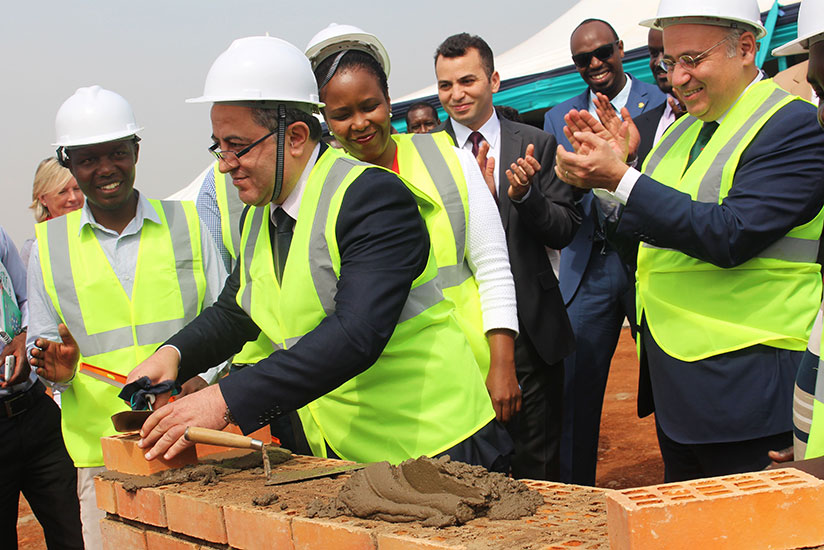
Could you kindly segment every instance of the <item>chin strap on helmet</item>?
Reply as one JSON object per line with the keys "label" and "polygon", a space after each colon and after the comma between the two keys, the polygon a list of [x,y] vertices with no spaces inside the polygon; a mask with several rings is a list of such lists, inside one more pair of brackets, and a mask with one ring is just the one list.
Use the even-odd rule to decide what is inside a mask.
{"label": "chin strap on helmet", "polygon": [[272,196],[270,202],[274,201],[280,195],[283,181],[284,156],[286,125],[286,108],[281,103],[278,107],[277,138],[276,165],[275,184]]}

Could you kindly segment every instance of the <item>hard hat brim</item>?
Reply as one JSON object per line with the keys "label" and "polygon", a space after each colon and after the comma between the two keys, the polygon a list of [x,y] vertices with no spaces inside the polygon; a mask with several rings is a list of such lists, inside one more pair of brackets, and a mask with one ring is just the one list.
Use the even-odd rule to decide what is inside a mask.
{"label": "hard hat brim", "polygon": [[741,23],[755,30],[756,39],[760,39],[766,36],[767,32],[765,27],[760,22],[757,24],[752,21],[743,18],[729,17],[693,16],[680,16],[676,17],[665,17],[661,18],[657,17],[640,21],[639,25],[645,27],[660,30],[664,29],[663,20],[670,20],[685,19],[684,23],[695,24],[702,24],[700,20],[715,20]]}
{"label": "hard hat brim", "polygon": [[72,139],[58,139],[52,146],[65,148],[87,146],[122,140],[136,135],[143,130],[143,127],[139,127],[135,129],[127,131],[113,132],[109,134],[100,135],[90,138],[70,140]]}
{"label": "hard hat brim", "polygon": [[785,56],[805,53],[809,51],[809,40],[824,33],[823,31],[816,31],[797,38],[796,39],[774,49],[771,52],[773,56]]}

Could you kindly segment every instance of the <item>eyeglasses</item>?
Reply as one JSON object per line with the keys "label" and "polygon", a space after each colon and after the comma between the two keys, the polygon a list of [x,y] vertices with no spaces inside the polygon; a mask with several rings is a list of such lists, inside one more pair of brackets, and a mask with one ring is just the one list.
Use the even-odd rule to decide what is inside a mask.
{"label": "eyeglasses", "polygon": [[703,52],[694,57],[689,55],[683,55],[675,59],[669,56],[665,56],[658,65],[668,73],[674,70],[676,63],[686,70],[694,70],[700,63],[706,59],[710,52],[728,40],[730,37],[728,36],[723,39]]}
{"label": "eyeglasses", "polygon": [[219,149],[219,143],[215,143],[207,149],[218,160],[233,160],[232,157],[236,160],[250,152],[255,147],[274,134],[278,131],[274,130],[238,151],[237,152],[229,150],[224,151]]}
{"label": "eyeglasses", "polygon": [[572,59],[575,65],[580,68],[584,68],[588,67],[593,56],[597,58],[601,61],[605,61],[612,56],[617,45],[621,41],[617,40],[613,42],[599,47],[589,52],[584,52],[572,55]]}

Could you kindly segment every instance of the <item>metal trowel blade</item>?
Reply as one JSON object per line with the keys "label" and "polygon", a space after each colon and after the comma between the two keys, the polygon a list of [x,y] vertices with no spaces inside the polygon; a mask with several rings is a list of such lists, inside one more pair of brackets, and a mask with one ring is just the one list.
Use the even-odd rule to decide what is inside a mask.
{"label": "metal trowel blade", "polygon": [[145,411],[125,411],[117,413],[111,417],[115,430],[122,433],[139,431],[142,427],[146,419],[154,412],[146,409]]}

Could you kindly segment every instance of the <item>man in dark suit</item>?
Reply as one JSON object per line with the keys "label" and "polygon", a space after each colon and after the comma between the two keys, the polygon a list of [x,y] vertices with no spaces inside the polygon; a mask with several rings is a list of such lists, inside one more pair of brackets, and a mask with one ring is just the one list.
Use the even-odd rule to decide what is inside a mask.
{"label": "man in dark suit", "polygon": [[563,376],[562,360],[572,349],[574,340],[557,283],[548,258],[546,248],[562,248],[570,242],[580,222],[570,189],[565,190],[552,171],[556,142],[553,137],[535,128],[498,117],[493,107],[492,96],[500,84],[500,77],[494,69],[492,50],[480,37],[462,33],[448,38],[436,49],[435,64],[440,102],[450,117],[443,127],[452,137],[458,147],[470,149],[478,157],[491,191],[496,198],[507,238],[510,260],[515,282],[520,329],[515,348],[516,371],[523,393],[522,410],[507,426],[515,442],[513,476],[557,480],[559,475],[558,442],[560,429]]}
{"label": "man in dark suit", "polygon": [[[634,324],[634,286],[633,269],[624,262],[613,245],[607,240],[603,222],[605,213],[590,192],[581,197],[582,225],[571,244],[561,251],[559,280],[561,290],[576,338],[576,350],[565,361],[564,419],[561,456],[562,481],[593,486],[595,482],[600,416],[610,363],[625,316]],[[657,87],[640,81],[624,73],[622,64],[623,44],[612,27],[605,21],[589,19],[580,24],[571,35],[571,50],[573,59],[588,88],[582,93],[550,109],[545,116],[544,130],[552,134],[566,150],[572,149],[563,132],[565,115],[572,109],[589,111],[595,116],[594,98],[596,93],[603,93],[619,113],[624,107],[632,118],[664,104],[665,96]]]}
{"label": "man in dark suit", "polygon": [[165,453],[172,457],[190,444],[183,436],[187,424],[222,430],[231,421],[248,433],[297,408],[313,454],[363,462],[388,461],[395,463],[422,455],[437,456],[446,453],[454,459],[504,471],[512,442],[498,422],[467,341],[436,284],[437,268],[415,197],[395,174],[355,160],[319,143],[321,126],[311,111],[319,106],[317,87],[308,59],[292,45],[272,37],[252,37],[236,40],[214,63],[206,81],[204,96],[193,101],[213,103],[211,111],[213,148],[221,171],[230,175],[242,201],[249,206],[241,223],[241,256],[217,301],[129,374],[129,383],[144,375],[155,381],[177,377],[185,380],[217,357],[229,357],[263,330],[277,350],[253,366],[234,372],[213,385],[160,408],[144,424],[141,443],[150,460]]}
{"label": "man in dark suit", "polygon": [[654,144],[658,141],[669,126],[686,111],[678,99],[673,95],[672,86],[668,78],[666,70],[660,65],[664,52],[662,31],[655,29],[650,29],[648,35],[648,46],[650,58],[650,69],[655,78],[657,86],[667,97],[665,101],[653,109],[645,112],[633,120],[638,130],[640,137],[640,141],[637,153],[637,166],[641,167],[644,160]]}
{"label": "man in dark suit", "polygon": [[604,188],[624,206],[616,232],[642,241],[638,255],[639,314],[642,367],[649,366],[649,383],[639,389],[639,413],[648,414],[654,409],[667,482],[762,469],[768,464],[767,450],[784,448],[791,442],[793,381],[820,302],[821,278],[815,259],[822,225],[824,138],[815,121],[815,108],[784,93],[771,80],[763,80],[755,64],[756,39],[765,34],[754,0],[746,13],[702,13],[694,6],[671,7],[667,17],[642,23],[663,28],[666,53],[664,61],[677,95],[683,99],[690,115],[678,120],[647,162],[644,175],[626,165],[621,155],[593,133],[575,133],[578,153],[558,151],[556,172],[568,183],[585,188]]}

